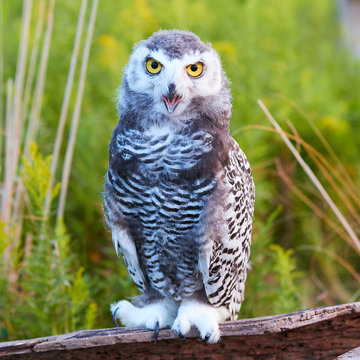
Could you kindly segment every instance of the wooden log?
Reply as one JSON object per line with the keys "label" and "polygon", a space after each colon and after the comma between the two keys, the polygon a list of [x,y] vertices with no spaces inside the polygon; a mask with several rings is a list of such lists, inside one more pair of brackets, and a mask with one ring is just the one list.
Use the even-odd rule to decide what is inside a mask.
{"label": "wooden log", "polygon": [[187,337],[187,341],[183,342],[169,329],[160,330],[158,344],[153,344],[153,332],[140,327],[132,328],[117,328],[79,331],[67,334],[28,340],[0,343],[0,360],[9,359],[117,359],[259,359],[335,359],[342,354],[360,346],[360,302],[341,305],[311,309],[288,314],[226,322],[220,325],[222,336],[220,343],[211,345],[198,342],[198,333],[196,329],[192,329]]}

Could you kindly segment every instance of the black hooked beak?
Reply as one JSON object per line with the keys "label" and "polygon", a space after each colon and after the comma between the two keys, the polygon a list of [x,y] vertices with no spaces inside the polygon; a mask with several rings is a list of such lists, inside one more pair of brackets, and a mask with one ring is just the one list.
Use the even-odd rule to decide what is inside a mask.
{"label": "black hooked beak", "polygon": [[168,94],[163,96],[163,99],[166,107],[170,115],[173,112],[179,103],[181,99],[181,96],[177,94],[175,84],[171,83],[168,88]]}

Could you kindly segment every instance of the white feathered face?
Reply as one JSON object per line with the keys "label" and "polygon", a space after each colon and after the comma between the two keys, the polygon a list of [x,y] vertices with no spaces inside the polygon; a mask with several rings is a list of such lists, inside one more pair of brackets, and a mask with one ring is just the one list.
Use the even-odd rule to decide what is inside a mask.
{"label": "white feathered face", "polygon": [[153,100],[154,111],[172,116],[176,116],[182,114],[194,98],[201,97],[206,97],[216,95],[220,92],[222,85],[221,73],[222,74],[221,64],[218,56],[214,50],[210,48],[205,52],[196,51],[190,54],[186,54],[181,58],[172,58],[160,49],[155,50],[151,50],[145,46],[138,46],[131,56],[126,70],[125,77],[130,88],[133,92],[149,95]]}

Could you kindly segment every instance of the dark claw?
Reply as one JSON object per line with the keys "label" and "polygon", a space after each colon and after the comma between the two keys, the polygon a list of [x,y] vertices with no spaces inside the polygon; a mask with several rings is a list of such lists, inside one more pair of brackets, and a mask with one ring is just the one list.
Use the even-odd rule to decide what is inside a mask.
{"label": "dark claw", "polygon": [[116,318],[116,314],[119,308],[116,308],[116,309],[113,314],[113,321],[116,327],[120,327],[117,322]]}
{"label": "dark claw", "polygon": [[185,343],[187,343],[187,339],[185,337],[182,333],[178,333],[179,338]]}
{"label": "dark claw", "polygon": [[154,344],[156,344],[158,339],[159,331],[159,321],[156,321],[154,331]]}
{"label": "dark claw", "polygon": [[207,343],[211,335],[212,334],[208,334],[203,338],[200,337],[199,336],[198,341],[202,343]]}

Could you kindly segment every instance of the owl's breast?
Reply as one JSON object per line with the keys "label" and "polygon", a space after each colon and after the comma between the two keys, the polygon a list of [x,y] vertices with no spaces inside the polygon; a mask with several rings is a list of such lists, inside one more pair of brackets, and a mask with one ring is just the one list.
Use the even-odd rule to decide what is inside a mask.
{"label": "owl's breast", "polygon": [[190,182],[186,179],[170,179],[160,178],[156,184],[149,184],[146,175],[139,173],[133,173],[123,177],[117,176],[110,168],[107,175],[107,186],[114,205],[113,210],[116,214],[116,222],[120,218],[126,221],[129,232],[134,240],[138,253],[140,266],[144,268],[152,287],[164,295],[167,294],[178,301],[191,295],[203,286],[197,265],[199,249],[205,240],[205,220],[208,202],[216,187],[216,180],[206,176]]}
{"label": "owl's breast", "polygon": [[162,293],[168,293],[176,299],[189,295],[203,286],[197,268],[197,259],[198,249],[205,240],[204,227],[208,202],[215,190],[218,182],[211,170],[203,171],[202,168],[212,168],[203,164],[214,149],[212,135],[203,130],[193,131],[189,129],[173,132],[166,128],[157,129],[153,128],[149,131],[123,130],[113,136],[112,157],[107,175],[106,187],[108,195],[112,199],[114,218],[124,219],[138,250],[140,265],[145,269],[152,286]]}
{"label": "owl's breast", "polygon": [[144,132],[132,129],[125,129],[116,136],[116,152],[115,156],[120,157],[124,167],[128,164],[139,171],[146,174],[154,179],[160,176],[166,176],[172,178],[180,177],[182,173],[190,170],[196,167],[213,148],[213,136],[205,131],[201,130],[193,132],[186,128],[176,132],[167,127],[163,128],[154,127]]}

